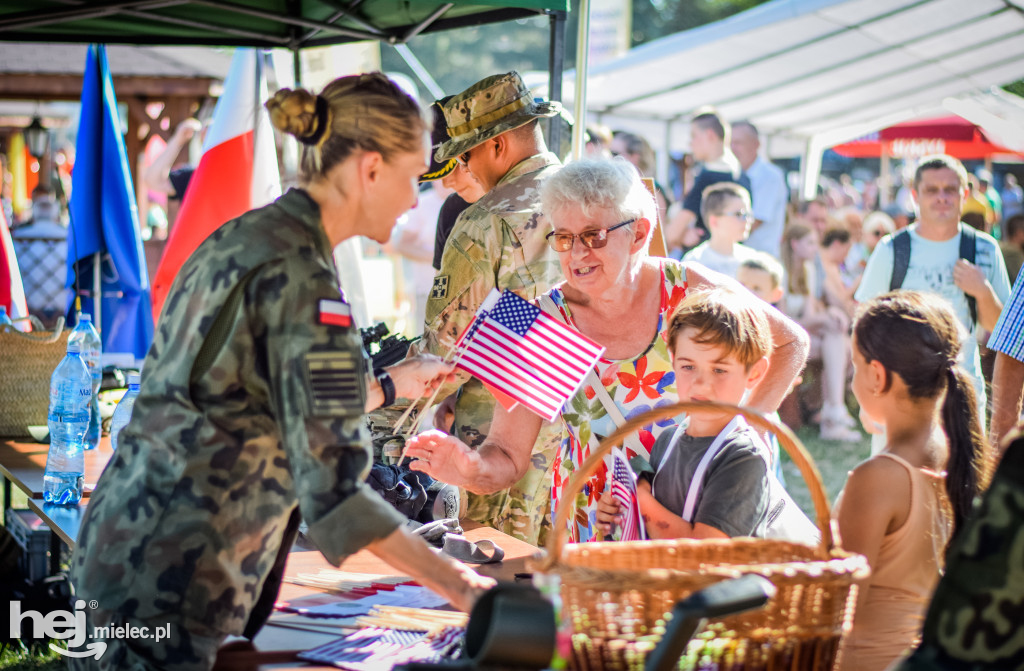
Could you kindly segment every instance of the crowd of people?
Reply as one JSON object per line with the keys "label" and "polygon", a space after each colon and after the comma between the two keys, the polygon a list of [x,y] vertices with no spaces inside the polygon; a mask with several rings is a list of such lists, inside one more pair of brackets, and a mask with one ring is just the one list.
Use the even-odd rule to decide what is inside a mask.
{"label": "crowd of people", "polygon": [[[172,287],[146,362],[133,417],[86,510],[70,572],[79,597],[97,603],[87,616],[98,627],[169,625],[166,641],[110,639],[103,659],[73,658],[72,668],[210,668],[225,636],[253,636],[265,621],[281,581],[281,567],[304,520],[306,537],[334,564],[364,547],[467,610],[492,582],[433,552],[364,481],[372,460],[365,423],[367,413],[436,396],[432,427],[405,440],[412,470],[468,492],[463,516],[539,545],[551,531],[553,509],[568,506],[571,542],[619,539],[623,513],[609,492],[610,468],[602,464],[571,497],[566,483],[602,440],[630,418],[675,401],[717,401],[772,414],[796,402],[797,418],[817,422],[823,439],[868,444],[861,426],[873,435],[874,454],[851,473],[834,512],[845,549],[867,556],[873,574],[862,587],[844,669],[883,670],[917,643],[929,598],[999,456],[984,432],[988,410],[980,346],[994,330],[992,438],[1006,434],[1020,416],[1024,366],[1024,282],[1011,289],[1007,260],[1024,239],[1020,199],[991,203],[992,175],[968,172],[948,155],[923,158],[908,185],[915,211],[876,210],[878,194],[842,178],[820,197],[791,204],[783,172],[764,158],[752,123],[730,124],[713,110],[699,110],[691,122],[692,165],[686,165],[679,190],[653,183],[653,148],[637,135],[588,129],[588,158],[565,163],[546,146],[541,123],[562,113],[558,102],[537,100],[515,72],[486,77],[461,93],[436,101],[429,114],[383,74],[341,77],[318,93],[284,89],[266,103],[274,125],[301,143],[301,183],[273,203],[224,224],[189,259]],[[654,423],[628,436],[623,446],[636,471],[639,509],[649,538],[783,537],[813,544],[815,531],[786,493],[772,445],[739,418],[716,408]],[[493,289],[512,291],[604,348],[602,357],[551,423],[519,405],[507,410],[480,381],[453,368],[457,342]],[[420,263],[422,337],[399,364],[370,371],[338,280],[331,249],[358,234]],[[975,229],[965,223],[970,195],[990,203]],[[650,253],[655,240],[668,254]],[[1002,244],[989,234],[1001,225]]]}

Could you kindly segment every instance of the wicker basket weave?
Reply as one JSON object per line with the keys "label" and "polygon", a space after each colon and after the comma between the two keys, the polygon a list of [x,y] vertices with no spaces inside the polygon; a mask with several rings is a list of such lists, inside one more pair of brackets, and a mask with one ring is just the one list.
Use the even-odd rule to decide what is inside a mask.
{"label": "wicker basket weave", "polygon": [[534,569],[560,577],[563,615],[572,625],[573,662],[577,669],[642,669],[645,658],[663,634],[665,621],[676,602],[698,589],[728,577],[752,572],[772,580],[778,594],[761,610],[711,621],[703,637],[693,641],[681,660],[679,668],[733,670],[775,669],[821,671],[835,668],[843,635],[850,629],[856,597],[854,582],[868,576],[866,558],[839,549],[830,521],[830,511],[818,470],[791,430],[747,409],[715,403],[686,402],[655,409],[630,420],[600,444],[568,481],[562,500],[571,502],[604,457],[631,432],[656,421],[703,408],[715,407],[743,415],[754,427],[774,433],[808,483],[822,537],[818,547],[777,540],[745,538],[702,540],[685,539],[629,542],[566,543],[570,505],[559,508],[545,554]]}
{"label": "wicker basket weave", "polygon": [[46,425],[49,400],[49,386],[51,375],[66,353],[67,341],[70,331],[63,329],[63,319],[60,319],[53,332],[39,331],[24,333],[12,329],[0,330],[0,437],[13,438],[31,437],[27,426]]}

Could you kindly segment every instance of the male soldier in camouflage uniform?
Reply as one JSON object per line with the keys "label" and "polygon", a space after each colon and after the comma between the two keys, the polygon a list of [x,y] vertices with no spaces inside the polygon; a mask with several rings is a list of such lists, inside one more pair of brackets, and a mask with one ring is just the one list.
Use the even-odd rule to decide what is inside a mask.
{"label": "male soldier in camouflage uniform", "polygon": [[360,338],[345,316],[329,245],[316,203],[303,191],[293,189],[272,204],[226,223],[201,245],[182,269],[163,311],[155,340],[147,358],[132,421],[120,435],[118,451],[103,474],[86,511],[70,572],[78,597],[99,605],[87,613],[90,641],[94,627],[172,625],[170,640],[112,640],[101,659],[72,659],[72,667],[114,669],[198,669],[211,667],[220,641],[227,635],[254,635],[271,611],[301,515],[309,525],[308,535],[333,565],[372,542],[391,537],[406,519],[362,482],[370,465],[362,416],[367,402],[367,383]]}
{"label": "male soldier in camouflage uniform", "polygon": [[[561,106],[557,102],[537,103],[516,72],[488,77],[447,101],[444,108],[450,139],[434,154],[438,162],[458,158],[488,192],[459,217],[447,242],[427,305],[425,336],[419,348],[443,356],[450,355],[457,337],[471,322],[477,310],[492,289],[509,289],[532,301],[563,279],[557,257],[545,240],[547,229],[539,209],[538,185],[561,166],[556,156],[547,151],[537,119],[558,115]],[[550,469],[560,437],[559,425],[546,425],[534,449],[531,470],[507,492],[483,496],[470,494],[466,516],[536,544],[543,526],[550,526]],[[496,401],[477,379],[465,377],[455,394],[453,433],[471,447],[479,447],[488,434]]]}

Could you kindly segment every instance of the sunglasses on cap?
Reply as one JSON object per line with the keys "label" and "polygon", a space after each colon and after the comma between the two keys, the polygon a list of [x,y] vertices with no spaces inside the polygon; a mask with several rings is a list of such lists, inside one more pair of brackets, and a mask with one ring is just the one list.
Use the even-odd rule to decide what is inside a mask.
{"label": "sunglasses on cap", "polygon": [[592,249],[604,248],[607,244],[609,232],[628,225],[636,221],[635,217],[605,229],[595,229],[584,231],[578,234],[560,233],[553,231],[545,235],[549,245],[555,252],[566,252],[571,250],[577,237],[585,247]]}

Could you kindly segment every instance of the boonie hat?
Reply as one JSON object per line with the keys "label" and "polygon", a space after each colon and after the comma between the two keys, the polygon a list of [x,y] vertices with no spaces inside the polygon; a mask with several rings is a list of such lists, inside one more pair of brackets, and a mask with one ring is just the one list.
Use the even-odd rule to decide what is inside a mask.
{"label": "boonie hat", "polygon": [[442,162],[460,155],[480,144],[507,131],[523,126],[536,118],[556,116],[563,108],[559,102],[535,100],[519,74],[514,72],[487,77],[449,100],[443,107],[449,139],[435,152],[435,160]]}
{"label": "boonie hat", "polygon": [[447,96],[431,104],[430,108],[433,115],[433,128],[431,136],[431,164],[427,171],[418,178],[420,183],[441,179],[451,173],[456,165],[456,160],[452,158],[442,161],[435,160],[434,156],[441,145],[448,140],[448,130],[442,106],[454,96]]}

